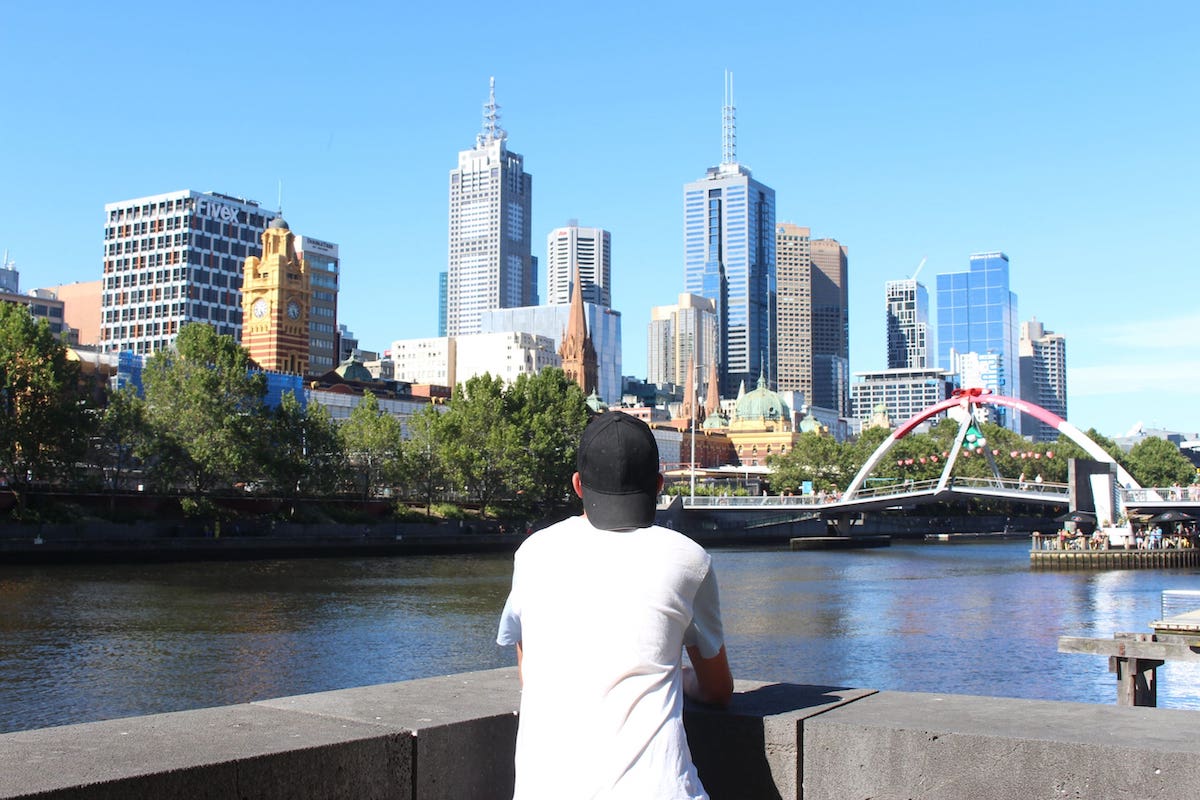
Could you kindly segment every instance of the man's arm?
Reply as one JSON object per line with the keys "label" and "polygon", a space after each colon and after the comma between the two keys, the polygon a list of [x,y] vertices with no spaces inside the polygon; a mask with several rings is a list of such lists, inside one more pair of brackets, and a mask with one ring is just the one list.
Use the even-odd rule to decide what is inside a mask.
{"label": "man's arm", "polygon": [[733,690],[733,680],[723,644],[717,654],[710,658],[703,658],[698,647],[690,646],[686,647],[692,666],[691,670],[684,666],[683,685],[685,695],[704,703],[724,708],[729,705]]}

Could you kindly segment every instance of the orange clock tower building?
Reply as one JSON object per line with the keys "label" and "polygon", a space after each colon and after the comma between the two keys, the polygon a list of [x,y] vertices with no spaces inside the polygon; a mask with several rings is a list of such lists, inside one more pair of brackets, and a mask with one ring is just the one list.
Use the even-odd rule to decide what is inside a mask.
{"label": "orange clock tower building", "polygon": [[291,374],[306,375],[309,368],[309,319],[311,295],[310,277],[306,262],[296,256],[294,237],[287,224],[281,217],[275,217],[262,234],[262,259],[252,256],[246,260],[242,286],[243,306],[242,343],[253,360],[263,369]]}

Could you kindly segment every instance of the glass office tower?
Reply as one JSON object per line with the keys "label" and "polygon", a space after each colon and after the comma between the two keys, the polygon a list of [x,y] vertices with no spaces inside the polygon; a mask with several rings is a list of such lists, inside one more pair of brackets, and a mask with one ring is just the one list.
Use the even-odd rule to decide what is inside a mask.
{"label": "glass office tower", "polygon": [[[958,358],[973,352],[995,366],[988,370],[985,388],[1002,395],[1020,397],[1018,358],[1018,324],[1017,297],[1009,288],[1009,258],[1002,252],[971,254],[967,271],[937,275],[937,338],[938,366],[948,371],[959,372]],[[1019,422],[1014,412],[997,408],[997,422],[1014,430]]]}
{"label": "glass office tower", "polygon": [[776,293],[775,226],[775,191],[753,178],[749,169],[737,162],[732,85],[732,75],[726,74],[726,100],[723,109],[723,152],[721,165],[708,169],[704,178],[684,185],[685,291],[714,301],[719,325],[721,396],[734,397],[741,382],[751,388],[762,372],[771,387],[776,388],[775,297]]}

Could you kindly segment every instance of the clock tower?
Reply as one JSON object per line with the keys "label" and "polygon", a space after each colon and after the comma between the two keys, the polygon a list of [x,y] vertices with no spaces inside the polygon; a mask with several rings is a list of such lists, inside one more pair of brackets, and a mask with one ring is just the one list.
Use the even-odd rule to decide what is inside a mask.
{"label": "clock tower", "polygon": [[281,217],[275,217],[262,235],[262,258],[251,256],[245,263],[242,290],[243,319],[242,328],[242,343],[253,360],[263,369],[291,374],[306,375],[309,367],[309,314],[311,295],[310,277],[307,263],[296,255],[294,237],[287,224]]}

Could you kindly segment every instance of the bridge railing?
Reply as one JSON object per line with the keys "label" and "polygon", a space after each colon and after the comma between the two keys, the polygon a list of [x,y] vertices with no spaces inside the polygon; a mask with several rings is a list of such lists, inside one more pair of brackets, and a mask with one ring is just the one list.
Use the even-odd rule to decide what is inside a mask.
{"label": "bridge railing", "polygon": [[1200,502],[1200,485],[1194,484],[1188,486],[1154,487],[1145,487],[1134,489],[1121,489],[1124,499],[1128,502],[1168,502],[1172,501],[1189,502]]}

